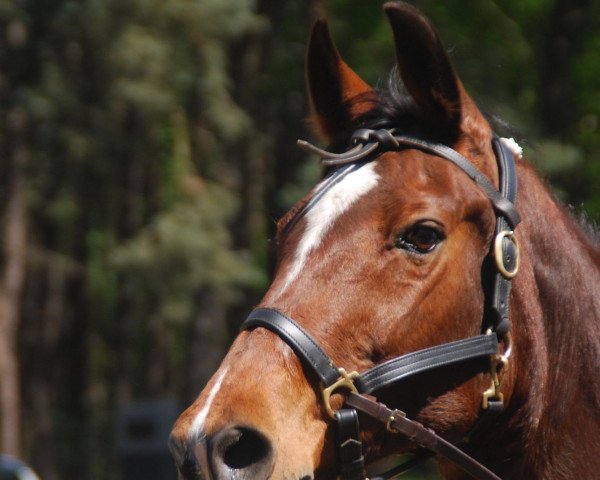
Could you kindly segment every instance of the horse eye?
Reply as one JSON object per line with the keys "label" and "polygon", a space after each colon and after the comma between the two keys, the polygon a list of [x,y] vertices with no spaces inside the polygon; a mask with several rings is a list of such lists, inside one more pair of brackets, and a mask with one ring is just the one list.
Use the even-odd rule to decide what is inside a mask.
{"label": "horse eye", "polygon": [[429,225],[417,225],[400,235],[396,241],[396,247],[413,252],[422,254],[430,252],[444,239],[443,233],[439,228],[435,228]]}

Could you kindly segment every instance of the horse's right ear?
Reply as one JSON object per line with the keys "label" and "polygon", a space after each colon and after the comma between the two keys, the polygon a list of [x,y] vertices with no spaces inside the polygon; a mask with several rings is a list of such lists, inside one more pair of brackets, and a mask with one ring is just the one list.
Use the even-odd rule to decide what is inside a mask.
{"label": "horse's right ear", "polygon": [[319,133],[329,140],[347,129],[352,121],[362,114],[373,108],[377,100],[377,96],[373,89],[360,78],[342,59],[331,37],[327,23],[323,20],[317,20],[313,26],[309,41],[306,58],[306,75],[311,105],[312,119]]}

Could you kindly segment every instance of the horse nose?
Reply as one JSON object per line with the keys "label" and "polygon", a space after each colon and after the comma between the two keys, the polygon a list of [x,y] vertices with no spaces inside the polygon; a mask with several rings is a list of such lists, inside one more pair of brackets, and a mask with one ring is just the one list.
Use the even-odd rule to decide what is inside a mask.
{"label": "horse nose", "polygon": [[235,426],[219,431],[209,441],[210,460],[215,480],[260,480],[269,478],[274,466],[274,457],[271,443],[266,436],[251,427],[243,426]]}

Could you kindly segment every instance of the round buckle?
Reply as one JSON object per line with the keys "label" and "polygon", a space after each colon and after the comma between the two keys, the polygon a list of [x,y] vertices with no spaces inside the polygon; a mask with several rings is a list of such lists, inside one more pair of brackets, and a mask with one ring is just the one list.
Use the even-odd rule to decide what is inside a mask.
{"label": "round buckle", "polygon": [[[517,274],[520,264],[520,251],[519,244],[512,230],[502,230],[496,237],[494,243],[494,255],[497,268],[504,278],[511,279]],[[509,239],[513,244],[515,248],[515,253],[514,266],[512,270],[506,269],[504,254],[503,241],[505,238]],[[506,259],[510,261],[510,258]]]}

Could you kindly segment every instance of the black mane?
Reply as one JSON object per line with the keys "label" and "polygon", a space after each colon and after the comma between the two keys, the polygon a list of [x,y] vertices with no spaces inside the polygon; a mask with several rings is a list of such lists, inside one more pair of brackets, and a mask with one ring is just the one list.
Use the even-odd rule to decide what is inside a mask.
{"label": "black mane", "polygon": [[383,87],[379,86],[375,89],[379,101],[372,109],[351,122],[347,129],[334,138],[327,150],[341,152],[348,150],[351,135],[357,130],[364,128],[376,130],[394,128],[405,134],[422,137],[434,141],[450,145],[456,140],[456,131],[426,118],[419,109],[414,101],[403,88],[397,69],[395,67],[389,75],[386,83]]}

